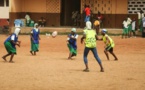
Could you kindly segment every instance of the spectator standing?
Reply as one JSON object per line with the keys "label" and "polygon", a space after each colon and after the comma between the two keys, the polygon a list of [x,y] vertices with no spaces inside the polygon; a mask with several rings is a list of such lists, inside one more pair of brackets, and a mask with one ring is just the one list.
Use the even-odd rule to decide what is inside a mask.
{"label": "spectator standing", "polygon": [[142,20],[144,17],[144,13],[141,9],[138,13],[137,11],[138,17],[138,23],[140,32],[142,32],[143,27],[142,26]]}
{"label": "spectator standing", "polygon": [[125,35],[125,38],[127,38],[128,32],[128,28],[127,19],[125,19],[122,24],[123,24],[123,27],[122,38],[123,39]]}
{"label": "spectator standing", "polygon": [[85,9],[85,16],[86,14],[85,18],[85,22],[90,21],[90,18],[91,10],[89,5],[87,5]]}
{"label": "spectator standing", "polygon": [[102,29],[103,25],[103,16],[99,10],[97,16],[97,17],[100,22],[100,26]]}
{"label": "spectator standing", "polygon": [[133,34],[133,35],[136,39],[136,32],[135,34],[136,30],[135,32],[136,28],[136,22],[135,17],[132,22],[132,29],[130,33],[130,37],[132,32]]}
{"label": "spectator standing", "polygon": [[145,37],[145,16],[142,20],[143,24],[142,22],[143,28],[142,33],[142,37]]}
{"label": "spectator standing", "polygon": [[132,21],[129,15],[127,18],[128,30],[128,37],[130,37],[131,32],[132,28],[132,24],[131,23]]}

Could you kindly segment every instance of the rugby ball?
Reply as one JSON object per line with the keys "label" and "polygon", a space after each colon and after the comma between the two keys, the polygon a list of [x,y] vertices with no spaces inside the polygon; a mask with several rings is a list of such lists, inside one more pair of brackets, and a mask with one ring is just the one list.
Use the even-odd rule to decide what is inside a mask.
{"label": "rugby ball", "polygon": [[100,23],[97,19],[94,23],[94,26],[96,26],[100,25]]}
{"label": "rugby ball", "polygon": [[53,31],[55,32],[52,32],[52,36],[54,39],[57,35],[58,34],[57,31]]}

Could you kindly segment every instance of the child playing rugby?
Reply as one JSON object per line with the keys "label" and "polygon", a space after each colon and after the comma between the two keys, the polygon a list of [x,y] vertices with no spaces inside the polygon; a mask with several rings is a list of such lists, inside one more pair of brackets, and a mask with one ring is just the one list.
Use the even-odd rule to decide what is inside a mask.
{"label": "child playing rugby", "polygon": [[68,36],[67,41],[67,45],[69,49],[69,53],[70,51],[68,59],[72,59],[72,57],[77,55],[77,42],[78,34],[76,34],[76,28],[72,28],[71,31],[71,32]]}
{"label": "child playing rugby", "polygon": [[18,36],[20,32],[20,28],[16,28],[13,34],[12,34],[5,40],[4,45],[8,53],[9,54],[7,54],[2,57],[6,62],[7,60],[5,59],[9,56],[11,56],[9,61],[10,63],[14,63],[13,60],[13,58],[16,53],[16,46],[15,48],[16,45],[20,47],[20,43],[22,42],[18,41]]}
{"label": "child playing rugby", "polygon": [[82,71],[89,72],[88,61],[87,57],[90,50],[91,51],[92,51],[93,54],[100,67],[100,72],[104,72],[104,71],[101,60],[98,55],[96,45],[96,39],[98,39],[97,35],[96,34],[95,30],[92,29],[92,25],[90,21],[87,21],[86,24],[86,29],[84,31],[83,37],[81,39],[81,43],[83,43],[83,40],[85,42],[84,55],[83,54],[85,66],[86,68]]}
{"label": "child playing rugby", "polygon": [[38,24],[36,23],[34,26],[34,27],[31,32],[31,36],[30,34],[31,38],[31,49],[30,53],[33,55],[36,55],[36,52],[40,51],[39,50],[39,41],[40,39],[39,34],[40,32],[38,28]]}
{"label": "child playing rugby", "polygon": [[118,59],[115,54],[114,55],[113,49],[115,45],[113,40],[106,34],[107,30],[105,29],[104,28],[101,32],[102,36],[103,35],[102,39],[99,40],[103,40],[106,46],[105,47],[105,48],[104,52],[107,57],[108,61],[109,59],[108,50],[110,53],[111,54],[114,56],[115,60],[119,60]]}

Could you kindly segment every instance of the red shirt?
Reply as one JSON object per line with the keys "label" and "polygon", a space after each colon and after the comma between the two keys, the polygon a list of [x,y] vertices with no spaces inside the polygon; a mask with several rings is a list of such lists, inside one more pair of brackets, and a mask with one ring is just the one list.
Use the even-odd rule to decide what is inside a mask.
{"label": "red shirt", "polygon": [[103,18],[103,16],[102,15],[98,16],[97,14],[97,18],[100,20],[104,19]]}
{"label": "red shirt", "polygon": [[90,8],[86,7],[85,10],[86,16],[90,16]]}

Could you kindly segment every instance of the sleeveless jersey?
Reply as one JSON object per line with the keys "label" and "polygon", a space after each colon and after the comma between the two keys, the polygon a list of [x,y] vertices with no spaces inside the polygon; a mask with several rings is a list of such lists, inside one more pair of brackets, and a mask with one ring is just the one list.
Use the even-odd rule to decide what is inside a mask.
{"label": "sleeveless jersey", "polygon": [[85,46],[89,48],[95,48],[96,46],[96,39],[95,35],[96,37],[96,32],[93,30],[84,30],[84,31],[86,35],[85,42]]}
{"label": "sleeveless jersey", "polygon": [[107,46],[109,46],[114,47],[115,45],[113,40],[106,34],[103,36],[103,40],[106,45],[107,43],[105,42],[107,42],[106,38],[107,36],[110,42]]}

